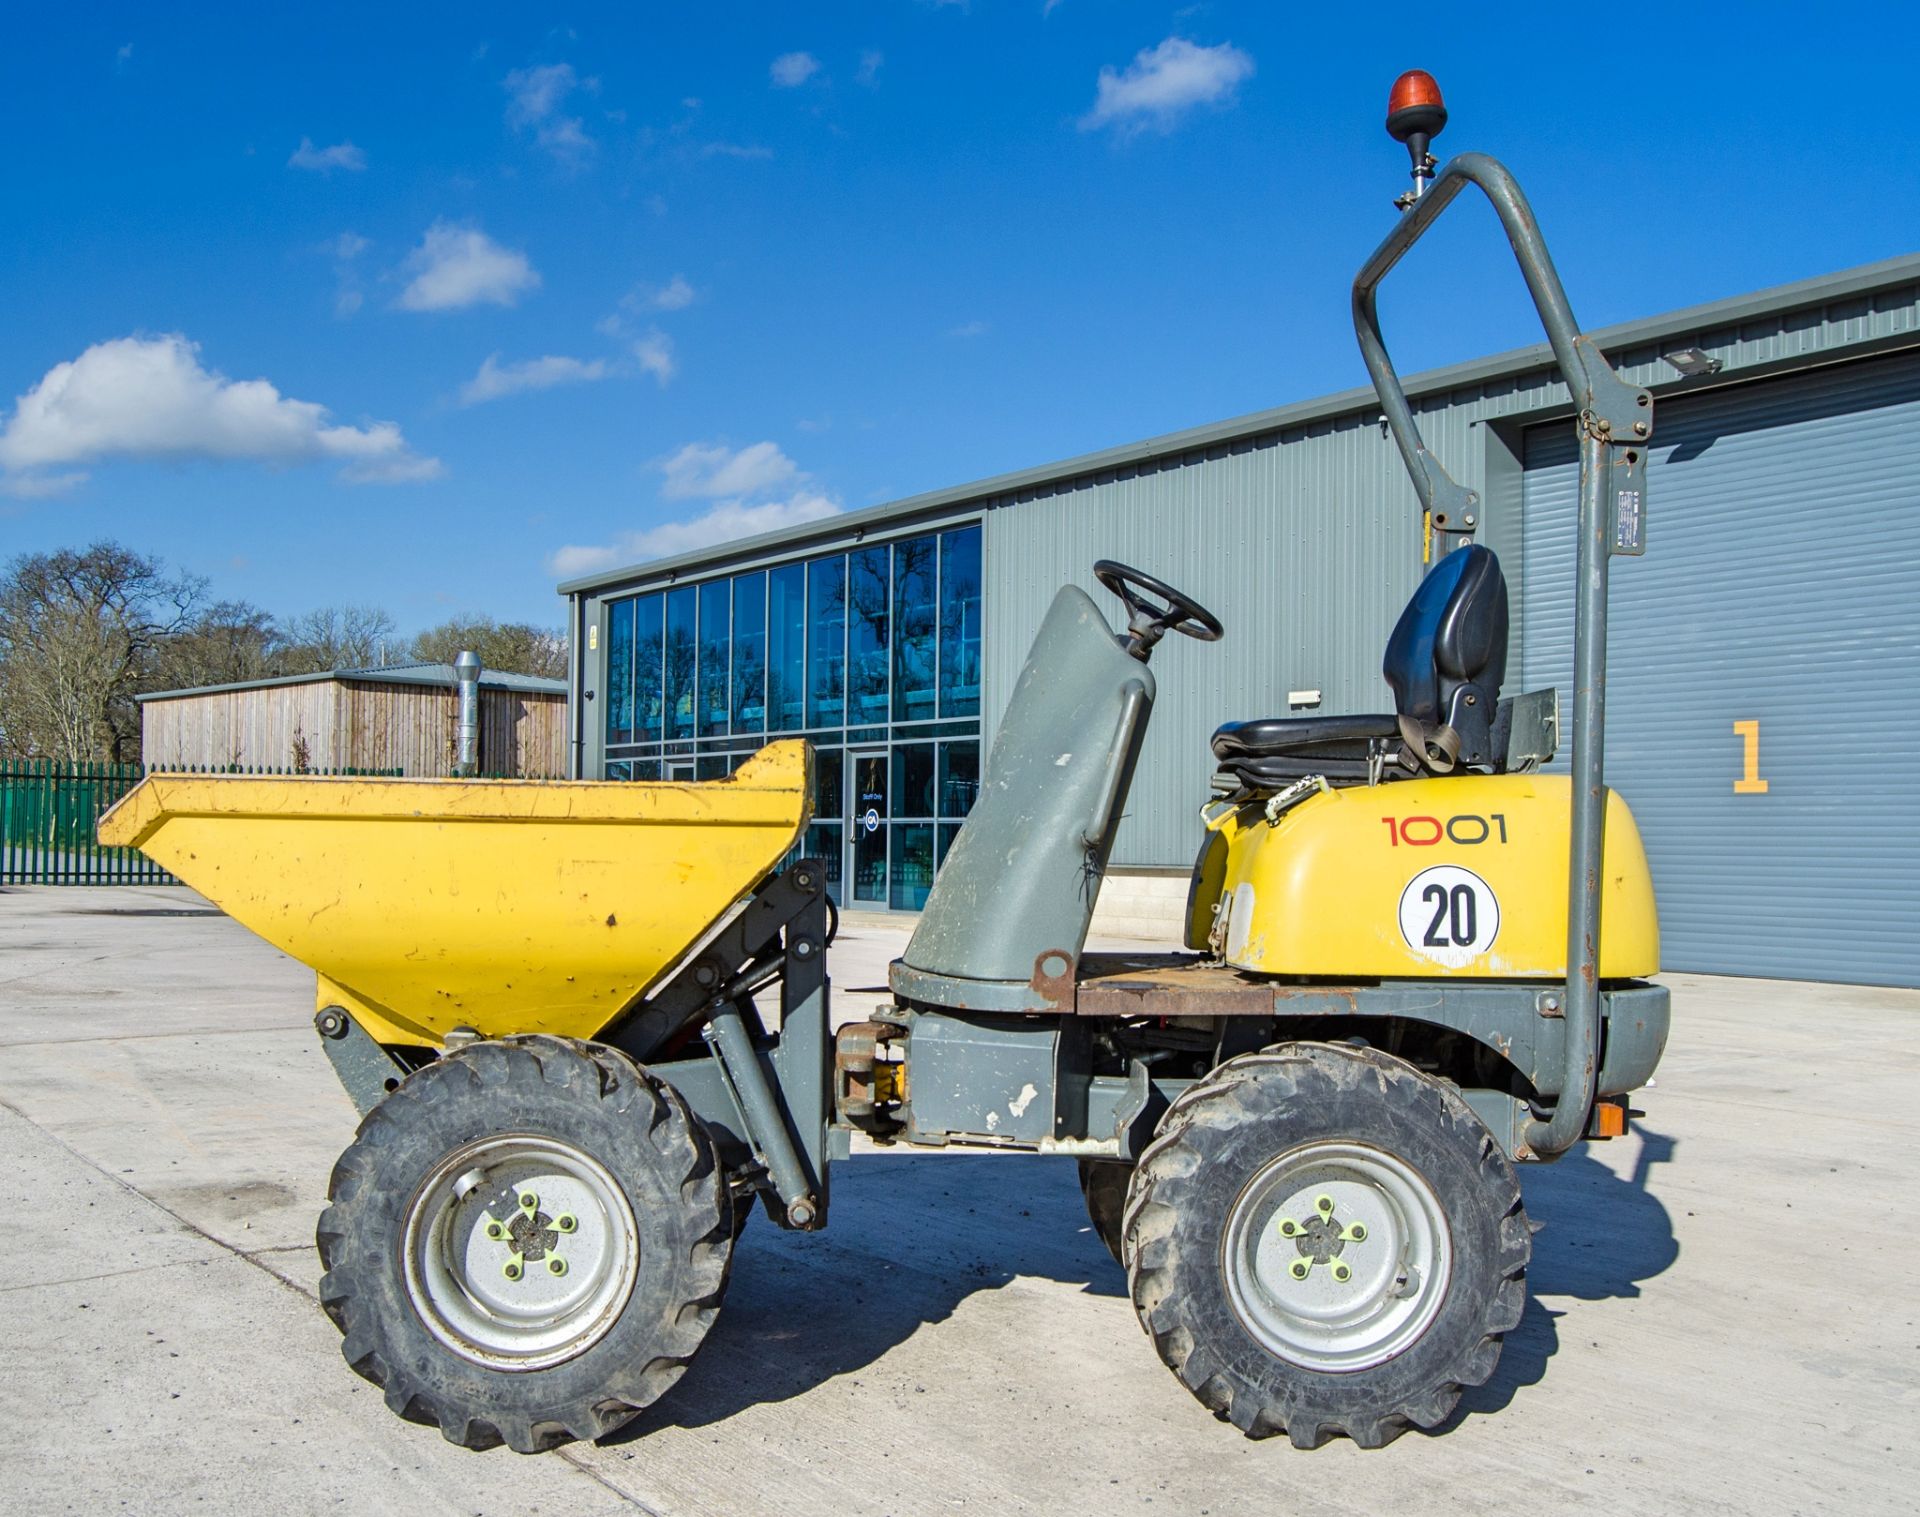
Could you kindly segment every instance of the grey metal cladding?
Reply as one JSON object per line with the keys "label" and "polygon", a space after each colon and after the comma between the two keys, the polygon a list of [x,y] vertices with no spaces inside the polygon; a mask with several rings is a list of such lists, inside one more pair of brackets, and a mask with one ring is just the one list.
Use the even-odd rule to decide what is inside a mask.
{"label": "grey metal cladding", "polygon": [[[1903,352],[1663,400],[1652,450],[1647,557],[1614,562],[1608,683],[1607,778],[1631,803],[1646,840],[1661,909],[1664,966],[1678,970],[1905,985],[1920,983],[1920,764],[1920,533],[1920,483],[1911,440],[1920,433],[1920,353]],[[1568,678],[1574,452],[1570,426],[1530,428],[1525,439],[1525,683],[1531,688]],[[1746,772],[1743,721],[1757,721],[1757,772],[1765,793],[1735,791]]]}

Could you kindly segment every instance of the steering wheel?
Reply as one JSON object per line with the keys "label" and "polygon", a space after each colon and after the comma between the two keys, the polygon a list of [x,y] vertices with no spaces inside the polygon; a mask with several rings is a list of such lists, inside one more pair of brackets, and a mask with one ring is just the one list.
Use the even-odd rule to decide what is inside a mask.
{"label": "steering wheel", "polygon": [[[1141,657],[1169,630],[1206,642],[1219,640],[1224,633],[1222,621],[1190,597],[1142,571],[1104,558],[1093,565],[1097,582],[1121,599],[1129,612],[1130,650]],[[1158,605],[1144,599],[1138,592],[1142,590],[1159,599]]]}

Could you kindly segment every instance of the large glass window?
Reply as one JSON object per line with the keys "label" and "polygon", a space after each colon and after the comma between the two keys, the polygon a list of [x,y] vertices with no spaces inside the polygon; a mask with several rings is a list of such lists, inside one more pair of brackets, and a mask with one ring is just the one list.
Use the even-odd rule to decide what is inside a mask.
{"label": "large glass window", "polygon": [[634,653],[634,601],[627,599],[611,603],[606,609],[607,653],[605,700],[606,743],[623,744],[633,741]]}
{"label": "large glass window", "polygon": [[795,563],[773,568],[768,574],[767,731],[778,732],[798,730],[805,725],[805,701],[806,565]]}
{"label": "large glass window", "polygon": [[979,789],[979,744],[976,740],[939,743],[938,814],[943,817],[965,817],[970,811]]}
{"label": "large glass window", "polygon": [[634,709],[635,737],[637,741],[658,742],[663,734],[663,596],[655,592],[635,600],[635,688]]}
{"label": "large glass window", "polygon": [[935,716],[936,655],[937,539],[930,535],[894,545],[893,648],[893,718],[897,721],[929,720]]}
{"label": "large glass window", "polygon": [[729,581],[717,580],[699,585],[699,643],[697,708],[698,734],[702,736],[725,735],[728,729],[729,701]]}
{"label": "large glass window", "polygon": [[893,815],[900,817],[930,817],[934,815],[935,793],[935,745],[931,743],[897,744],[893,750]]}
{"label": "large glass window", "polygon": [[815,815],[792,856],[821,856],[835,899],[855,904],[918,910],[976,798],[980,787],[981,531],[973,526],[853,547],[848,551],[629,597],[603,606],[606,777],[675,782],[718,779],[737,770],[765,740],[803,732],[815,743]]}
{"label": "large glass window", "polygon": [[808,564],[809,632],[807,655],[808,678],[806,726],[813,728],[844,726],[845,716],[845,655],[847,562],[844,556],[835,555]]}
{"label": "large glass window", "polygon": [[844,754],[842,749],[817,749],[815,755],[815,793],[814,816],[817,821],[839,821],[846,815],[846,802],[844,792]]}
{"label": "large glass window", "polygon": [[892,828],[892,855],[888,904],[894,910],[917,910],[925,905],[934,875],[934,827],[932,823],[896,824]]}
{"label": "large glass window", "polygon": [[848,654],[848,725],[888,720],[889,549],[884,545],[848,554],[849,595]]}
{"label": "large glass window", "polygon": [[691,738],[694,734],[694,673],[696,646],[696,590],[690,586],[674,590],[667,595],[665,627],[665,700],[668,738]]}
{"label": "large glass window", "polygon": [[941,535],[940,598],[940,714],[944,717],[980,715],[980,664],[982,625],[981,568],[981,531],[977,525],[945,532]]}
{"label": "large glass window", "polygon": [[766,574],[756,573],[736,577],[733,581],[733,662],[732,731],[737,734],[762,733],[766,727]]}

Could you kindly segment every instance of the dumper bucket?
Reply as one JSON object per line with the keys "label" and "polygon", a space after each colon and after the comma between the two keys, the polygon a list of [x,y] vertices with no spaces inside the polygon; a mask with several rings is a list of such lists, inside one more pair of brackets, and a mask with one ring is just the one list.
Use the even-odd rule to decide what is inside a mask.
{"label": "dumper bucket", "polygon": [[151,775],[100,818],[99,837],[112,846],[135,846],[255,932],[319,974],[319,1005],[343,1005],[383,1044],[437,1045],[457,1025],[489,1035],[540,1032],[587,1038],[598,1034],[775,869],[800,836],[811,808],[811,748],[792,740],[767,746],[728,778],[697,784]]}

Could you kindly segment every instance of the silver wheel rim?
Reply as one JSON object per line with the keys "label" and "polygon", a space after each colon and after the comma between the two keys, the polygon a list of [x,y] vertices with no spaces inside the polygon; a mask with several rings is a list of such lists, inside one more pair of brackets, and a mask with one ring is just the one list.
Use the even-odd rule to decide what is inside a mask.
{"label": "silver wheel rim", "polygon": [[1349,1141],[1307,1143],[1274,1159],[1253,1177],[1230,1209],[1223,1241],[1223,1271],[1232,1307],[1245,1327],[1270,1351],[1290,1364],[1326,1372],[1354,1372],[1386,1362],[1409,1349],[1431,1325],[1448,1291],[1452,1249],[1445,1215],[1431,1186],[1417,1171],[1391,1153]]}
{"label": "silver wheel rim", "polygon": [[612,1176],[595,1158],[568,1144],[539,1135],[506,1135],[468,1144],[445,1157],[421,1185],[409,1206],[402,1243],[408,1291],[417,1314],[436,1339],[469,1361],[504,1371],[545,1369],[583,1353],[611,1329],[631,1295],[638,1275],[639,1241],[632,1209]]}

